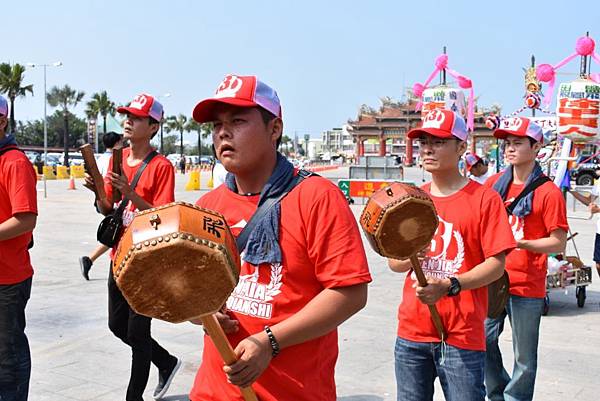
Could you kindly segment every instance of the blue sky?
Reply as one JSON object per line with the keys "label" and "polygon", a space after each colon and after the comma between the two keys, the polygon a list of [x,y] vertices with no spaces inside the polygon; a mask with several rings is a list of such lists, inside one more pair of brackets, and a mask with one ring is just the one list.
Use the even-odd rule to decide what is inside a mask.
{"label": "blue sky", "polygon": [[[577,38],[589,30],[600,46],[600,1],[498,1],[494,2],[476,1],[296,1],[112,1],[21,1],[4,8],[2,61],[47,63],[62,60],[64,67],[48,69],[48,86],[68,84],[88,95],[105,89],[116,103],[124,103],[140,92],[155,94],[172,93],[163,102],[167,114],[183,113],[189,116],[196,102],[212,94],[225,74],[257,75],[277,90],[282,101],[286,133],[317,136],[322,130],[338,126],[355,116],[362,103],[377,107],[381,96],[401,97],[405,86],[424,81],[433,68],[433,61],[445,44],[448,48],[450,66],[472,79],[481,104],[501,103],[506,114],[522,105],[523,73],[521,68],[528,65],[531,54],[535,54],[538,62],[554,64],[572,52]],[[35,96],[19,100],[15,108],[17,119],[41,118],[43,114],[43,73],[40,68],[26,71],[25,82],[34,84]],[[578,62],[574,61],[561,71],[578,72]],[[574,79],[570,76],[559,76],[558,81]],[[594,65],[593,71],[600,72],[600,66]],[[82,116],[83,106],[76,109]]]}

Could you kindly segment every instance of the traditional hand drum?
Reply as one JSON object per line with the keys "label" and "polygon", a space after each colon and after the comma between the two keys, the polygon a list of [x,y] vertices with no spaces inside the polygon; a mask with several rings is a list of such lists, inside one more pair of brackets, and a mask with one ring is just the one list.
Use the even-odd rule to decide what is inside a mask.
{"label": "traditional hand drum", "polygon": [[[405,259],[410,258],[414,272],[421,287],[427,286],[427,281],[417,257],[417,253],[429,246],[438,226],[438,220],[434,205],[427,193],[416,187],[398,183],[392,184],[373,193],[361,215],[360,220],[361,225],[369,242],[375,251],[385,257],[396,259]],[[435,326],[442,341],[446,338],[439,313],[434,305],[428,305]]]}
{"label": "traditional hand drum", "polygon": [[[234,238],[222,215],[215,212],[182,202],[177,202],[137,213],[131,224],[126,230],[118,246],[114,261],[113,272],[117,284],[133,310],[139,314],[175,323],[199,318],[227,365],[236,362],[235,354],[214,314],[220,310],[235,287],[239,279],[240,260]],[[245,388],[241,391],[247,401],[257,400],[252,388]]]}

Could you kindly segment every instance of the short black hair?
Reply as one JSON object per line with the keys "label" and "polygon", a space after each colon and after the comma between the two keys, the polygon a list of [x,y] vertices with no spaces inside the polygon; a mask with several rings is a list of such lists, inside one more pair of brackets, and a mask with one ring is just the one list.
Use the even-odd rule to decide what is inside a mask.
{"label": "short black hair", "polygon": [[538,143],[539,142],[534,139],[528,136],[527,137],[528,141],[529,139],[530,145],[532,148],[534,144]]}
{"label": "short black hair", "polygon": [[[258,106],[256,108],[260,113],[263,121],[265,125],[266,125],[277,117],[277,116],[262,107]],[[280,136],[277,140],[276,146],[277,148],[279,147],[282,140],[283,132],[282,132]]]}
{"label": "short black hair", "polygon": [[159,124],[159,126],[156,131],[152,134],[151,139],[155,137],[158,132],[160,128],[160,121],[158,121],[152,117],[148,116],[149,124]]}
{"label": "short black hair", "polygon": [[110,131],[103,135],[102,140],[104,145],[106,149],[112,149],[119,140],[122,139],[122,135],[112,131]]}

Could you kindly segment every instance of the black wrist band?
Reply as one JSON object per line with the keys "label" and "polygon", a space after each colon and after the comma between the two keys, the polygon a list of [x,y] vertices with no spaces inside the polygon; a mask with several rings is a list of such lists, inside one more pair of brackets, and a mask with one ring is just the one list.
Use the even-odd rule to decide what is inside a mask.
{"label": "black wrist band", "polygon": [[267,334],[272,350],[272,355],[273,357],[277,356],[280,352],[280,348],[279,344],[276,339],[269,326],[265,326],[264,329]]}

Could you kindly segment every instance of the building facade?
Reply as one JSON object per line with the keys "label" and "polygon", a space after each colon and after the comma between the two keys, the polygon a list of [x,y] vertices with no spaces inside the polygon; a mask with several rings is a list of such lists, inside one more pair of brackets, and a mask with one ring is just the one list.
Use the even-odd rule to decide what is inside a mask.
{"label": "building facade", "polygon": [[[353,139],[356,157],[361,157],[369,154],[383,156],[389,155],[401,157],[406,165],[413,165],[418,152],[418,145],[411,140],[406,138],[408,131],[421,125],[421,112],[416,110],[416,101],[398,102],[388,102],[383,102],[378,111],[363,105],[360,110],[356,119],[348,121],[349,128],[348,130]],[[474,153],[477,149],[478,153],[487,152],[495,143],[492,133],[485,125],[485,118],[482,113],[475,112],[475,127],[470,139],[469,146],[470,151]]]}

